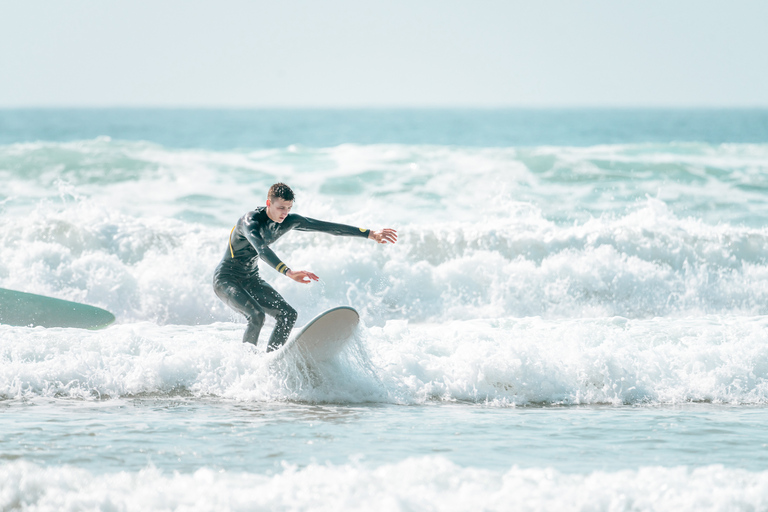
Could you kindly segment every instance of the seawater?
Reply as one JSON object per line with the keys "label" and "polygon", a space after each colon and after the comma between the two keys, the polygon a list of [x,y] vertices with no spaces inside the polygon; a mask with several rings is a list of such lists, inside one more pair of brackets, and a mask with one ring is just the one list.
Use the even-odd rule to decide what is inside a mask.
{"label": "seawater", "polygon": [[[768,229],[768,112],[759,110],[690,111],[314,111],[0,110],[0,286],[94,304],[116,313],[117,323],[102,331],[0,325],[0,510],[768,510]],[[209,285],[232,225],[242,213],[264,203],[266,188],[283,180],[297,191],[295,213],[365,227],[396,227],[401,238],[394,247],[312,233],[291,233],[272,247],[290,266],[314,271],[322,281],[302,287],[263,266],[262,274],[300,312],[299,325],[331,306],[350,304],[361,312],[362,326],[346,352],[311,376],[290,365],[269,366],[263,348],[242,345],[243,321],[220,303]]]}

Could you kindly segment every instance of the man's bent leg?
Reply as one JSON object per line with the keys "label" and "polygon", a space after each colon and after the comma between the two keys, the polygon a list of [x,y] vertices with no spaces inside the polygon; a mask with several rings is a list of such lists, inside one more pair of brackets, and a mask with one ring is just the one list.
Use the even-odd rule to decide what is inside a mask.
{"label": "man's bent leg", "polygon": [[214,281],[214,290],[217,296],[226,304],[231,308],[245,316],[248,321],[248,325],[243,336],[243,341],[257,345],[259,335],[265,320],[265,314],[257,302],[246,290],[241,283],[221,277],[217,277]]}
{"label": "man's bent leg", "polygon": [[275,317],[276,325],[270,337],[267,352],[280,348],[286,341],[297,319],[298,314],[294,308],[289,305],[279,293],[267,283],[261,280],[257,283],[249,283],[246,289],[257,301],[261,309],[271,316]]}

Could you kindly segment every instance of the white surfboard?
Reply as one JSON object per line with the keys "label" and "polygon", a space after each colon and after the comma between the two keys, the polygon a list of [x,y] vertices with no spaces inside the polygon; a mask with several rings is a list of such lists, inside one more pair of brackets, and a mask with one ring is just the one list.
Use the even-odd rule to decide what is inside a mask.
{"label": "white surfboard", "polygon": [[333,359],[351,339],[359,322],[359,314],[353,308],[346,306],[340,306],[329,310],[317,316],[290,338],[283,347],[269,354],[275,359],[280,359],[290,354],[296,354],[315,362],[323,362]]}

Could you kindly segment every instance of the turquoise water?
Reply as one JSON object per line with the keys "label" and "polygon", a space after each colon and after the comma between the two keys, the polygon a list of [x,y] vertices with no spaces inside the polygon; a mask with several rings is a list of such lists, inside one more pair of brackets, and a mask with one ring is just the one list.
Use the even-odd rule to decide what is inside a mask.
{"label": "turquoise water", "polygon": [[697,142],[713,144],[730,143],[764,143],[768,137],[768,109],[421,109],[366,109],[350,110],[298,109],[249,110],[171,109],[18,109],[3,111],[0,117],[0,144],[33,141],[71,141],[91,139],[106,135],[119,140],[144,140],[175,148],[202,148],[214,150],[280,148],[294,144],[317,148],[348,144],[452,145],[481,147],[558,146],[586,146],[602,144]]}
{"label": "turquoise water", "polygon": [[[343,465],[353,460],[365,469],[414,457],[441,456],[463,467],[479,466],[499,472],[515,466],[536,468],[545,460],[548,466],[565,473],[621,470],[630,467],[676,464],[694,466],[717,464],[761,472],[768,462],[768,433],[763,427],[768,417],[765,408],[689,403],[672,407],[610,407],[606,406],[526,407],[510,410],[466,404],[429,404],[417,407],[378,404],[234,403],[178,397],[122,399],[92,403],[42,400],[24,404],[4,403],[3,458],[9,460],[23,459],[38,465],[73,465],[95,472],[139,471],[150,465],[166,473],[192,473],[201,467],[236,472],[279,473],[287,462],[301,468],[311,463]],[[705,448],[701,445],[717,437],[718,441]]]}
{"label": "turquoise water", "polygon": [[[0,509],[5,510],[768,510],[768,269],[767,252],[768,112],[763,110],[288,111],[0,110],[0,286],[94,304],[116,313],[117,324],[101,331],[0,326]],[[261,203],[268,186],[281,179],[297,190],[296,213],[366,227],[395,227],[401,237],[395,246],[295,232],[272,247],[283,260],[319,274],[321,282],[305,288],[263,267],[267,279],[299,312],[299,326],[326,308],[348,304],[360,311],[363,326],[345,353],[310,377],[290,367],[270,367],[263,351],[241,344],[244,322],[215,299],[209,284],[234,220]]]}

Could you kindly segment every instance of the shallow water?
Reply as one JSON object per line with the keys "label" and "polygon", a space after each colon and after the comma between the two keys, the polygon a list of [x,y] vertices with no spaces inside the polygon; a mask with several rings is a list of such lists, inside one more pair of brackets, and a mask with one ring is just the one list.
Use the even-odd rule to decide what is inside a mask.
{"label": "shallow water", "polygon": [[311,464],[341,465],[355,463],[370,469],[414,457],[440,456],[459,466],[504,471],[511,467],[534,468],[545,465],[563,473],[585,473],[651,466],[697,466],[714,464],[761,472],[768,462],[768,434],[763,427],[768,417],[765,407],[740,407],[706,404],[686,404],[678,406],[595,406],[498,408],[464,403],[410,406],[273,403],[235,403],[216,399],[164,398],[136,398],[94,402],[43,400],[3,403],[2,453],[5,460],[23,459],[38,465],[72,465],[97,473],[141,470],[150,465],[165,473],[193,473],[201,467],[234,472],[280,473],[286,463],[302,469]]}

